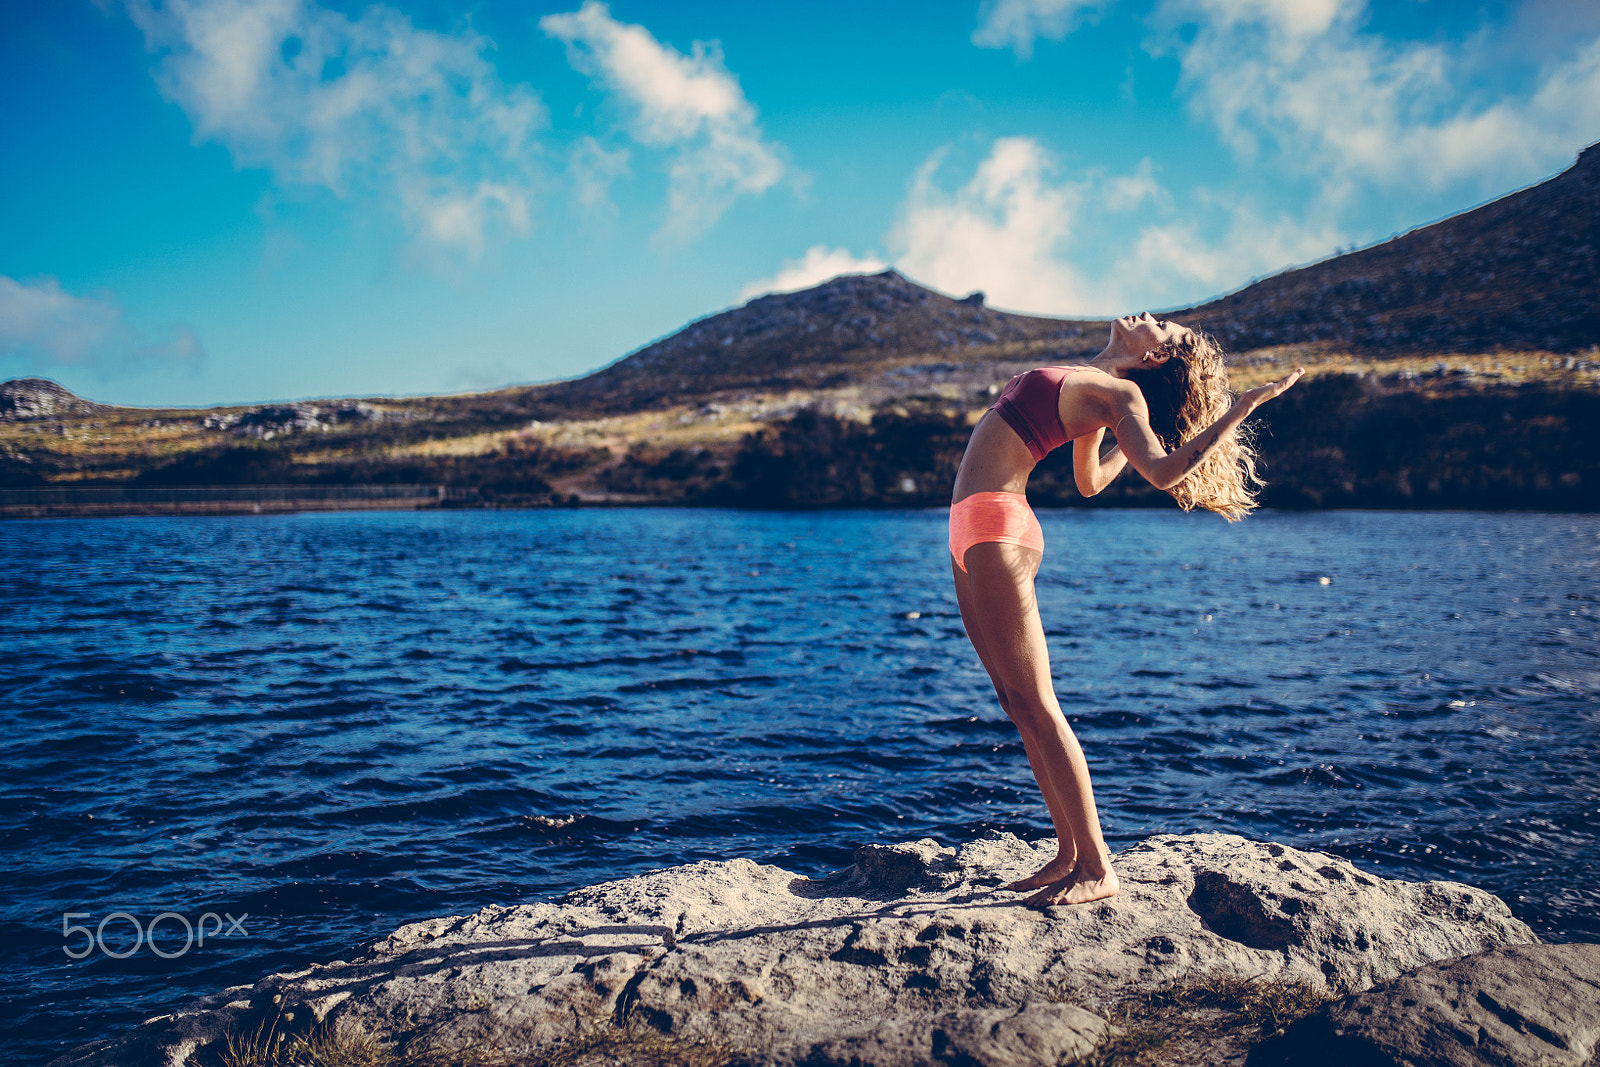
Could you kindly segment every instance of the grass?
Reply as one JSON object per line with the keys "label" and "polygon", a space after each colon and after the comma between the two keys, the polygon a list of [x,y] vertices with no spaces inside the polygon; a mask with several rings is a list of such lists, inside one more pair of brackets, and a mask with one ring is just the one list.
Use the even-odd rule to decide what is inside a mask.
{"label": "grass", "polygon": [[229,1036],[219,1056],[220,1067],[500,1067],[506,1060],[471,1050],[400,1052],[372,1035],[346,1028],[318,1027],[305,1036],[287,1037],[277,1032],[275,1019],[272,1025],[264,1024],[253,1033]]}
{"label": "grass", "polygon": [[1293,979],[1238,978],[1214,975],[1153,992],[1145,999],[1156,1010],[1169,1009],[1181,1012],[1199,1009],[1213,1009],[1231,1013],[1241,1021],[1258,1027],[1263,1036],[1274,1036],[1292,1023],[1316,1010],[1329,996],[1324,987]]}
{"label": "grass", "polygon": [[[987,391],[1041,355],[1024,343],[959,354],[894,355],[853,366],[849,379],[802,388],[762,381],[651,402],[646,409],[608,414],[581,406],[561,409],[517,390],[479,396],[385,400],[382,406],[411,416],[395,422],[334,424],[328,429],[257,441],[202,427],[208,411],[105,408],[88,415],[17,421],[0,419],[0,485],[123,483],[156,471],[155,481],[194,484],[265,484],[286,481],[442,483],[481,491],[484,505],[526,506],[570,498],[656,503],[706,499],[773,505],[921,505],[937,501],[938,492],[909,498],[895,488],[908,473],[925,489],[952,477],[968,427],[989,406]],[[1341,418],[1273,434],[1271,502],[1286,506],[1592,507],[1600,477],[1581,443],[1560,447],[1572,434],[1535,424],[1572,418],[1587,424],[1600,383],[1600,348],[1570,355],[1534,351],[1358,356],[1321,341],[1236,353],[1232,377],[1235,388],[1250,388],[1303,363],[1312,379],[1372,375],[1382,386],[1323,389],[1343,405]],[[756,447],[757,459],[779,461],[763,478],[733,479],[748,434],[781,439],[796,409],[810,405],[842,417],[832,454],[821,455],[822,440]],[[1408,430],[1421,452],[1365,432],[1350,438],[1350,420],[1371,416],[1380,424],[1413,408],[1427,418]],[[811,490],[762,498],[758,483],[780,477],[788,460],[814,467]],[[676,450],[710,454],[686,476],[620,467],[631,457],[649,467]],[[1074,499],[1069,478],[1046,469],[1037,485],[1047,507]],[[1503,415],[1520,384],[1533,384],[1510,439],[1484,414]],[[951,422],[949,434],[894,429],[912,415],[936,415]],[[1125,480],[1100,503],[1162,502]],[[883,477],[841,481],[828,467],[858,471],[876,463]],[[1285,412],[1315,387],[1309,382],[1285,401]],[[1360,458],[1324,460],[1359,446]],[[931,455],[930,449],[948,452],[948,464]]]}
{"label": "grass", "polygon": [[1089,1053],[1074,1061],[1074,1067],[1174,1067],[1219,1058],[1204,1052],[1230,1046],[1239,1053],[1265,1039],[1280,1034],[1290,1024],[1316,1010],[1330,995],[1324,987],[1295,979],[1258,977],[1242,979],[1218,973],[1187,978],[1162,988],[1120,1001],[1107,1018],[1114,1028],[1110,1037]]}
{"label": "grass", "polygon": [[307,1035],[290,1037],[279,1032],[277,1018],[246,1034],[230,1035],[214,1062],[217,1067],[617,1067],[725,1067],[736,1060],[732,1048],[717,1042],[676,1037],[632,1019],[620,1024],[609,1018],[579,1026],[573,1037],[552,1049],[533,1057],[511,1056],[470,1047],[450,1049],[400,1050],[382,1039],[348,1027],[319,1026]]}
{"label": "grass", "polygon": [[542,1057],[525,1061],[528,1067],[607,1067],[622,1063],[628,1067],[725,1067],[737,1059],[730,1047],[715,1041],[696,1041],[664,1034],[650,1026],[631,1019],[620,1026],[608,1019],[581,1030],[572,1040]]}
{"label": "grass", "polygon": [[1241,391],[1286,373],[1296,365],[1304,365],[1309,375],[1364,373],[1387,379],[1398,374],[1412,374],[1411,387],[1424,390],[1452,382],[1457,375],[1475,375],[1475,385],[1520,384],[1538,381],[1554,386],[1592,390],[1600,385],[1600,351],[1592,350],[1569,355],[1533,350],[1514,350],[1472,353],[1380,355],[1353,355],[1326,344],[1301,344],[1251,350],[1230,358],[1230,385]]}

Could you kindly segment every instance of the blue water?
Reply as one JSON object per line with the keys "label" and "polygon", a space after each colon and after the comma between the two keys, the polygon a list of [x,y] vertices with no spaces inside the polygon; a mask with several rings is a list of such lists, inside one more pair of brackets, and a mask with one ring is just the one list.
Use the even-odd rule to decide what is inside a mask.
{"label": "blue water", "polygon": [[[853,845],[929,836],[956,843],[994,827],[1040,838],[1049,828],[1018,741],[999,711],[954,611],[941,512],[768,514],[682,510],[325,514],[0,523],[0,898],[5,1062],[35,1061],[268,971],[342,957],[406,920],[552,897],[584,884],[694,859],[745,856],[816,874],[847,865]],[[1332,852],[1391,877],[1460,879],[1498,893],[1547,939],[1600,940],[1600,517],[1450,513],[1261,514],[1240,525],[1170,512],[1043,512],[1047,549],[1038,589],[1061,700],[1087,750],[1113,848],[1161,831],[1226,830]],[[160,913],[248,917],[198,948],[168,916],[152,951],[132,930]],[[65,913],[92,930],[117,911],[85,959],[68,959],[90,935],[62,936]]]}

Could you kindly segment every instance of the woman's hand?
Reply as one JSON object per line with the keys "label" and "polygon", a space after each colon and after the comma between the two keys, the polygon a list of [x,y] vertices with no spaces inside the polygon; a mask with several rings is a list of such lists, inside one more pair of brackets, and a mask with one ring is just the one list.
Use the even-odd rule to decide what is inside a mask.
{"label": "woman's hand", "polygon": [[1253,411],[1264,403],[1281,395],[1297,382],[1304,375],[1304,367],[1300,366],[1284,378],[1264,384],[1241,394],[1239,399],[1246,407],[1247,411]]}
{"label": "woman's hand", "polygon": [[1130,382],[1117,385],[1119,403],[1112,403],[1110,415],[1119,421],[1109,423],[1117,437],[1123,458],[1156,489],[1166,490],[1177,484],[1202,462],[1226,435],[1234,432],[1256,408],[1288,390],[1304,375],[1304,367],[1299,367],[1283,378],[1252,389],[1240,395],[1223,416],[1169,453],[1149,425],[1146,403],[1137,387]]}

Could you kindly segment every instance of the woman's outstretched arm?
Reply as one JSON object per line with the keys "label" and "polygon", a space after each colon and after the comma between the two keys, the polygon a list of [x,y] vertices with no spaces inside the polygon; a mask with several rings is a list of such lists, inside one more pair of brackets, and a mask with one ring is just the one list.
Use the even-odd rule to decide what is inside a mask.
{"label": "woman's outstretched arm", "polygon": [[1120,447],[1115,445],[1102,456],[1100,452],[1104,435],[1104,426],[1089,434],[1074,440],[1074,471],[1076,486],[1083,496],[1092,497],[1102,490],[1121,473],[1127,463],[1127,459]]}
{"label": "woman's outstretched arm", "polygon": [[1127,461],[1156,488],[1166,490],[1177,484],[1205,459],[1226,435],[1232,433],[1262,404],[1280,395],[1293,385],[1305,372],[1302,366],[1284,378],[1242,393],[1226,414],[1169,454],[1149,425],[1148,408],[1138,388],[1131,383],[1116,392],[1115,419],[1112,428]]}

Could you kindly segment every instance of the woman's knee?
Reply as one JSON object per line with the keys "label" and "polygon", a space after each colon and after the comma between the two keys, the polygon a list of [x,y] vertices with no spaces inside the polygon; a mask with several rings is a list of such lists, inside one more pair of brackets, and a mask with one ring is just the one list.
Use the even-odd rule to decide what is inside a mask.
{"label": "woman's knee", "polygon": [[1046,732],[1056,732],[1065,724],[1058,707],[1035,694],[1009,692],[1001,695],[1000,701],[1002,708],[1026,740]]}

